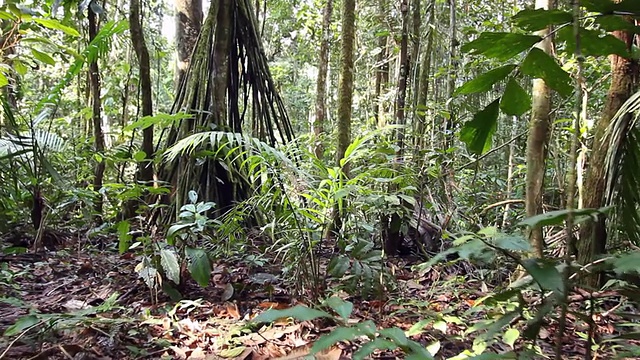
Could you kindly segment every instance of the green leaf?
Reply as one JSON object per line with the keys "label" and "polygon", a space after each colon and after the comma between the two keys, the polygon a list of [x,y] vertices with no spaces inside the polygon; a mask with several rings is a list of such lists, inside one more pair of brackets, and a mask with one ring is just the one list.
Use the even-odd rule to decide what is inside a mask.
{"label": "green leaf", "polygon": [[640,273],[640,251],[631,251],[633,252],[626,253],[619,256],[610,261],[613,265],[613,269],[617,274],[630,273]]}
{"label": "green leaf", "polygon": [[52,19],[48,19],[34,18],[33,21],[39,24],[50,29],[62,31],[68,35],[76,37],[80,36],[79,32],[73,28],[62,24],[58,20]]}
{"label": "green leaf", "polygon": [[332,316],[326,312],[299,305],[297,305],[291,308],[281,310],[271,309],[264,312],[251,321],[255,323],[271,323],[276,320],[283,318],[293,318],[299,321],[308,321],[320,318],[332,318]]}
{"label": "green leaf", "polygon": [[146,159],[146,152],[140,150],[135,153],[134,152],[133,158],[136,162],[140,162]]}
{"label": "green leaf", "polygon": [[349,268],[350,263],[350,259],[345,256],[337,256],[332,259],[329,264],[327,268],[327,272],[334,277],[339,278],[343,276]]}
{"label": "green leaf", "polygon": [[566,219],[569,213],[573,213],[575,222],[577,223],[586,220],[584,219],[596,215],[606,213],[610,208],[593,209],[589,209],[563,210],[552,211],[527,218],[518,223],[517,226],[527,226],[534,227],[538,226],[561,225]]}
{"label": "green leaf", "polygon": [[640,27],[634,25],[634,23],[626,20],[622,17],[617,15],[607,15],[603,16],[595,17],[595,21],[600,27],[600,28],[608,32],[612,32],[618,30],[622,30],[637,34],[640,33]]}
{"label": "green leaf", "polygon": [[234,358],[238,357],[246,350],[246,346],[238,346],[232,348],[224,349],[218,353],[219,356],[223,358]]}
{"label": "green leaf", "polygon": [[186,248],[185,251],[187,257],[189,261],[188,264],[188,269],[193,279],[203,288],[207,286],[210,280],[211,274],[211,265],[207,254],[204,250],[200,249],[190,248]]}
{"label": "green leaf", "polygon": [[128,221],[120,221],[117,225],[117,230],[119,241],[119,251],[121,255],[129,249],[129,245],[132,238],[131,234],[129,233],[130,229],[130,225]]}
{"label": "green leaf", "polygon": [[594,12],[599,12],[605,14],[612,14],[616,9],[616,5],[609,0],[582,0],[579,5],[583,6],[587,11]]}
{"label": "green leaf", "polygon": [[180,269],[177,257],[173,251],[166,249],[162,249],[160,252],[161,261],[161,265],[167,278],[177,284],[181,283],[180,282]]}
{"label": "green leaf", "polygon": [[370,319],[353,327],[340,327],[335,329],[330,333],[322,336],[317,340],[314,343],[311,350],[311,354],[314,355],[332,346],[341,341],[353,340],[354,339],[361,336],[373,336],[375,333],[375,325]]}
{"label": "green leaf", "polygon": [[27,329],[39,323],[40,320],[34,315],[29,315],[19,318],[16,323],[7,328],[4,333],[4,336],[8,337],[20,334]]}
{"label": "green leaf", "polygon": [[[580,32],[581,42],[580,40],[581,51],[584,56],[592,56],[596,57],[603,56],[607,56],[611,54],[615,54],[628,59],[631,55],[627,48],[626,44],[621,40],[610,34],[604,34],[599,30],[593,30],[580,28]],[[575,49],[575,39],[572,28],[564,28],[558,31],[557,42],[565,42],[565,53],[573,53]]]}
{"label": "green leaf", "polygon": [[495,132],[499,110],[499,105],[500,99],[496,99],[484,109],[475,114],[472,120],[464,124],[460,132],[460,139],[466,144],[468,149],[473,153],[478,155],[483,153],[491,148],[492,135]]}
{"label": "green leaf", "polygon": [[344,320],[348,320],[353,310],[353,304],[335,296],[334,296],[327,299],[325,303],[333,310]]}
{"label": "green leaf", "polygon": [[494,58],[500,61],[505,61],[510,59],[524,51],[528,50],[543,38],[533,35],[526,35],[507,32],[482,32],[478,38],[462,46],[462,51],[475,55],[481,54],[489,58]]}
{"label": "green leaf", "polygon": [[538,78],[543,79],[548,86],[556,91],[564,97],[570,96],[573,90],[572,81],[570,75],[560,67],[558,63],[548,54],[546,54],[543,50],[536,48],[532,48],[520,67],[521,72],[534,78]]}
{"label": "green leaf", "polygon": [[500,109],[506,114],[512,116],[519,116],[531,109],[531,97],[519,84],[515,78],[511,78],[507,84],[500,102]]}
{"label": "green leaf", "polygon": [[563,277],[556,267],[554,263],[538,259],[530,258],[523,261],[523,266],[527,272],[540,286],[543,290],[552,291],[560,295],[564,293]]}
{"label": "green leaf", "polygon": [[55,65],[56,63],[54,59],[52,57],[45,53],[39,51],[33,48],[31,48],[31,52],[35,59],[46,64],[51,65]]}
{"label": "green leaf", "polygon": [[467,82],[455,90],[454,95],[470,94],[490,91],[493,85],[507,77],[513,70],[517,66],[510,64],[486,72]]}
{"label": "green leaf", "polygon": [[123,129],[126,131],[130,131],[136,129],[145,129],[151,126],[156,125],[163,127],[167,127],[175,124],[184,119],[189,119],[193,117],[193,115],[184,113],[169,114],[161,113],[151,116],[145,116],[141,118],[133,123],[128,125]]}
{"label": "green leaf", "polygon": [[0,88],[5,86],[9,84],[9,82],[6,76],[1,72],[0,73]]}
{"label": "green leaf", "polygon": [[530,243],[522,236],[497,236],[494,241],[495,246],[499,248],[504,250],[517,251],[530,251],[531,247]]}
{"label": "green leaf", "polygon": [[359,360],[360,359],[366,359],[370,355],[376,350],[393,350],[397,348],[397,345],[393,342],[389,340],[382,338],[378,337],[372,341],[368,342],[361,346],[359,350],[353,354],[353,359]]}
{"label": "green leaf", "polygon": [[502,341],[512,348],[514,347],[515,341],[519,338],[520,334],[519,330],[512,328],[510,328],[504,333]]}
{"label": "green leaf", "polygon": [[536,31],[544,29],[551,25],[558,25],[572,22],[573,17],[571,13],[555,9],[548,10],[540,9],[527,9],[519,12],[512,18],[516,26],[528,31]]}

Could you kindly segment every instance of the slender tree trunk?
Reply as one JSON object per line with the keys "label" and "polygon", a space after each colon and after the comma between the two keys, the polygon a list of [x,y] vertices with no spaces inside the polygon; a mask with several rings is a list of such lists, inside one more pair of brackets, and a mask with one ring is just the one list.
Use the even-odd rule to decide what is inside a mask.
{"label": "slender tree trunk", "polygon": [[[351,140],[351,125],[352,103],[354,80],[354,55],[356,14],[355,16],[356,0],[343,0],[342,11],[342,38],[340,78],[338,88],[338,97],[337,126],[338,136],[336,156],[339,165]],[[349,172],[349,164],[344,164],[343,169],[344,173],[348,176]]]}
{"label": "slender tree trunk", "polygon": [[[398,148],[396,155],[397,162],[394,167],[403,162],[404,142],[405,108],[407,84],[407,78],[409,71],[408,43],[409,7],[408,0],[402,0],[401,4],[402,24],[402,32],[400,41],[399,68],[399,73],[397,87],[397,94],[395,104],[395,123],[401,127],[396,130],[396,140]],[[383,215],[384,232],[386,232],[385,241],[385,253],[392,256],[397,254],[402,239],[400,230],[401,226],[401,217],[395,212],[388,221]],[[389,184],[389,190],[390,194],[396,192],[397,184]]]}
{"label": "slender tree trunk", "polygon": [[189,66],[193,50],[201,29],[203,19],[202,0],[175,0],[175,6],[177,15],[176,22],[176,40],[178,57],[176,87],[181,83]]}
{"label": "slender tree trunk", "polygon": [[[455,82],[457,69],[456,50],[458,43],[456,36],[456,7],[455,0],[449,0],[449,41],[449,54],[448,75],[446,88],[448,103],[448,116],[445,120],[444,133],[444,142],[443,149],[452,149],[454,137],[454,127],[456,120],[456,116],[453,101],[451,101],[455,87]],[[454,203],[452,191],[455,186],[454,171],[453,165],[451,161],[443,161],[444,189],[449,208],[454,208]]]}
{"label": "slender tree trunk", "polygon": [[[16,49],[21,37],[18,30],[18,23],[8,20],[4,20],[0,22],[2,34],[0,37],[0,54],[2,63],[7,65],[8,69],[13,69],[13,58],[16,54]],[[4,73],[10,83],[1,89],[8,105],[13,111],[17,110],[18,101],[17,97],[19,85],[19,78],[15,71],[6,71]],[[0,112],[0,131],[3,127],[12,132],[15,124],[6,121],[4,112]]]}
{"label": "slender tree trunk", "polygon": [[[151,116],[153,112],[151,75],[150,60],[149,54],[144,37],[141,20],[141,13],[140,0],[131,0],[129,18],[131,38],[139,65],[139,82],[141,97],[142,116]],[[139,163],[136,176],[138,182],[148,186],[153,182],[153,125],[143,128],[142,152],[145,151],[145,160]],[[129,218],[133,216],[141,201],[131,201],[125,208],[125,217]]]}
{"label": "slender tree trunk", "polygon": [[[100,160],[96,164],[94,170],[93,190],[98,194],[95,203],[95,221],[102,222],[103,198],[100,192],[102,188],[105,169],[104,153],[105,149],[105,140],[102,126],[101,111],[101,100],[100,96],[101,88],[101,83],[99,69],[97,59],[94,59],[89,65],[89,78],[92,102],[92,122],[95,141],[95,153],[100,156]],[[93,12],[92,8],[88,6],[89,36],[89,42],[93,41],[99,30],[97,14]]]}
{"label": "slender tree trunk", "polygon": [[[382,101],[381,95],[388,82],[389,76],[389,66],[387,56],[387,46],[388,36],[378,36],[378,44],[379,52],[376,59],[374,98],[373,114],[375,118],[376,125],[380,127],[384,125],[384,107]],[[386,0],[380,0],[378,4],[378,20],[380,24],[384,24],[387,14],[387,5]]]}
{"label": "slender tree trunk", "polygon": [[321,137],[324,132],[324,124],[326,116],[326,105],[325,100],[327,84],[327,78],[329,59],[329,50],[331,36],[329,26],[330,28],[333,5],[333,0],[327,0],[323,13],[323,19],[321,32],[320,36],[321,38],[318,75],[316,91],[315,110],[315,116],[312,125],[314,137],[313,146],[313,152],[318,159],[322,159],[324,150]]}
{"label": "slender tree trunk", "polygon": [[[511,135],[510,139],[511,143],[509,146],[508,157],[507,180],[507,187],[505,196],[505,200],[510,199],[513,191],[513,171],[515,166],[514,162],[515,152],[515,141],[511,141],[517,136],[518,123],[519,118],[517,116],[513,116],[511,127]],[[507,203],[504,208],[503,217],[501,227],[504,230],[507,226],[509,217],[510,205],[511,204]]]}
{"label": "slender tree trunk", "polygon": [[[526,195],[525,199],[526,215],[529,217],[542,213],[545,170],[546,150],[551,122],[551,90],[542,79],[533,79],[532,114],[529,127],[526,156],[527,171],[526,176]],[[543,258],[544,241],[541,227],[533,227],[529,233],[529,240],[533,250],[533,256]],[[548,36],[550,29],[538,31],[537,35],[545,38],[535,46],[548,54],[552,53],[551,40]],[[551,9],[553,5],[553,0],[536,0],[535,8]]]}
{"label": "slender tree trunk", "polygon": [[422,54],[422,62],[420,66],[420,72],[417,93],[417,103],[415,108],[416,112],[415,139],[415,145],[417,152],[423,149],[426,143],[425,139],[426,135],[426,122],[427,102],[429,90],[431,66],[432,50],[433,49],[434,29],[431,25],[434,25],[435,5],[435,0],[430,0],[429,9],[429,18],[427,23],[429,27],[427,39],[427,44]]}
{"label": "slender tree trunk", "polygon": [[[605,133],[613,117],[622,105],[633,93],[637,89],[639,72],[637,60],[628,59],[615,55],[611,55],[611,82],[604,108],[600,118],[595,127],[593,144],[584,185],[584,208],[599,208],[604,206],[605,168],[605,159],[608,149],[608,144],[604,141]],[[580,264],[587,264],[595,260],[597,256],[606,253],[607,236],[604,216],[599,216],[596,220],[584,224],[580,230],[580,239],[577,243],[578,253],[577,259]],[[630,50],[634,39],[634,34],[624,31],[614,31],[613,35],[623,41]],[[600,281],[598,276],[584,278],[587,284],[596,287]]]}

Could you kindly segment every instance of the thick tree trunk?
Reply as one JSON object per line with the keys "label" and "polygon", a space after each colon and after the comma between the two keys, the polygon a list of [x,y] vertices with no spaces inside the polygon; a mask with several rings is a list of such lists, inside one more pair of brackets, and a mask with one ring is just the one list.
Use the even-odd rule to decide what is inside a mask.
{"label": "thick tree trunk", "polygon": [[329,62],[330,30],[331,19],[333,7],[333,0],[327,0],[323,13],[322,31],[320,35],[321,39],[319,59],[318,77],[317,81],[315,107],[315,116],[312,124],[314,140],[313,143],[313,151],[318,159],[322,159],[324,149],[322,143],[321,136],[324,132],[324,124],[326,116],[326,106],[325,102],[328,67]]}
{"label": "thick tree trunk", "polygon": [[203,19],[202,0],[175,0],[175,7],[177,15],[176,20],[176,40],[178,59],[176,78],[176,88],[181,83],[189,66],[191,60],[191,56],[201,29]]}
{"label": "thick tree trunk", "polygon": [[[532,94],[532,111],[527,142],[526,161],[527,166],[526,179],[526,195],[525,199],[526,215],[530,217],[541,213],[542,209],[545,172],[546,149],[551,121],[551,90],[542,79],[534,79]],[[533,256],[543,258],[544,241],[541,227],[533,227],[529,233],[529,240],[533,250]],[[535,46],[551,55],[551,40],[548,36],[549,28],[536,33],[545,39]],[[553,0],[536,0],[535,8],[551,9],[553,5]]]}
{"label": "thick tree trunk", "polygon": [[[102,188],[105,169],[104,153],[105,149],[105,143],[101,115],[101,100],[100,96],[101,88],[101,82],[97,58],[89,64],[89,78],[92,102],[92,122],[95,141],[95,152],[100,156],[100,160],[96,164],[94,170],[93,190],[97,193],[94,210],[95,210],[95,222],[102,222],[103,198],[100,192]],[[89,36],[89,42],[93,41],[99,30],[97,14],[93,12],[92,8],[88,6]]]}
{"label": "thick tree trunk", "polygon": [[[604,141],[605,133],[613,117],[625,101],[634,93],[638,84],[639,69],[637,60],[628,59],[615,55],[611,55],[611,82],[604,108],[600,118],[595,127],[593,145],[589,160],[589,166],[586,173],[584,188],[584,208],[599,208],[604,206],[605,170],[605,158],[608,151],[608,144]],[[595,260],[597,256],[605,253],[606,249],[607,236],[604,216],[599,216],[596,221],[591,221],[582,225],[580,231],[580,240],[577,244],[578,251],[577,262],[584,265]],[[614,31],[613,35],[624,42],[630,50],[633,43],[634,35],[624,31]],[[598,276],[584,278],[587,285],[598,286],[600,281]]]}

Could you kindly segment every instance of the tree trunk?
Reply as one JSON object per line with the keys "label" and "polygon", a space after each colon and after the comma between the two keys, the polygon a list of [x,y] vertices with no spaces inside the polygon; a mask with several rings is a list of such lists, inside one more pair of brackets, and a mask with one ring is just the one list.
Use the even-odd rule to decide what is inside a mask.
{"label": "tree trunk", "polygon": [[191,56],[201,29],[203,19],[202,0],[175,0],[175,6],[177,15],[176,20],[176,40],[178,60],[177,69],[176,88],[182,82],[191,60]]}
{"label": "tree trunk", "polygon": [[[593,144],[584,185],[584,208],[599,208],[604,206],[605,170],[605,158],[608,151],[608,144],[603,139],[611,120],[621,106],[636,90],[638,83],[638,61],[625,58],[615,55],[611,55],[611,82],[604,108],[600,118],[595,127]],[[577,262],[585,265],[595,260],[597,256],[605,253],[606,249],[607,236],[604,216],[600,215],[596,220],[585,223],[580,230],[580,240],[577,244],[578,251]],[[634,38],[634,34],[624,31],[614,31],[613,35],[624,42],[630,51]],[[599,286],[599,276],[585,277],[586,285]]]}
{"label": "tree trunk", "polygon": [[[95,210],[95,222],[102,222],[103,201],[103,197],[100,191],[102,188],[105,169],[104,153],[105,149],[105,143],[101,115],[101,100],[100,96],[101,90],[101,83],[97,57],[89,65],[89,78],[92,100],[92,122],[95,141],[95,153],[100,156],[100,160],[96,164],[94,170],[93,190],[97,193],[94,210]],[[93,11],[91,6],[88,7],[89,35],[89,42],[93,41],[99,30],[97,14]]]}
{"label": "tree trunk", "polygon": [[[444,140],[443,149],[446,151],[453,147],[453,143],[454,137],[456,116],[454,106],[452,99],[455,88],[456,71],[457,73],[456,48],[459,42],[456,38],[456,7],[455,0],[449,0],[449,38],[449,55],[448,74],[446,90],[447,92],[446,97],[448,100],[448,115],[445,120],[444,133]],[[452,191],[455,186],[454,170],[452,161],[443,161],[442,171],[444,175],[444,190],[450,210],[455,207]]]}
{"label": "tree trunk", "polygon": [[328,66],[329,61],[330,31],[331,18],[333,7],[333,0],[327,0],[323,13],[323,19],[321,32],[320,36],[321,40],[319,59],[318,79],[317,80],[315,107],[315,116],[312,124],[313,132],[313,152],[318,159],[322,159],[324,150],[323,148],[321,136],[324,132],[324,124],[326,116],[326,106],[325,102]]}
{"label": "tree trunk", "polygon": [[[141,21],[141,13],[140,0],[131,0],[129,18],[131,38],[139,65],[139,82],[141,97],[142,116],[151,116],[153,112],[151,75],[150,60],[149,54],[144,37]],[[142,151],[145,151],[145,161],[138,163],[137,181],[145,185],[149,186],[153,181],[153,124],[143,129]],[[127,205],[125,217],[129,218],[133,216],[140,202],[138,201],[133,201]]]}
{"label": "tree trunk", "polygon": [[[355,17],[356,0],[344,0],[342,8],[342,39],[340,79],[338,89],[338,99],[337,126],[338,136],[336,158],[339,165],[351,140],[351,125],[352,103],[354,80],[354,54],[355,32]],[[349,172],[349,164],[345,164],[343,167],[344,174],[348,176]]]}
{"label": "tree trunk", "polygon": [[[422,62],[420,66],[420,71],[419,80],[416,84],[417,88],[417,103],[415,108],[416,112],[415,133],[415,147],[418,152],[424,148],[426,143],[425,139],[426,135],[426,122],[427,102],[429,89],[432,54],[434,34],[434,28],[430,26],[434,23],[435,5],[435,0],[431,0],[429,7],[429,18],[427,23],[429,28],[426,47],[422,53]],[[422,164],[422,156],[417,156]]]}
{"label": "tree trunk", "polygon": [[[378,36],[378,46],[380,50],[376,58],[375,82],[373,114],[375,118],[376,125],[380,127],[384,126],[385,122],[384,117],[384,107],[382,103],[381,95],[389,80],[389,66],[387,56],[387,46],[388,36]],[[386,0],[381,0],[378,4],[378,20],[381,24],[385,24],[385,18],[387,14],[386,5]]]}
{"label": "tree trunk", "polygon": [[[408,24],[409,20],[408,13],[409,7],[408,0],[402,0],[401,4],[402,24],[402,31],[400,43],[399,66],[399,72],[397,88],[397,95],[395,105],[395,123],[401,127],[396,130],[396,138],[398,149],[396,155],[397,163],[393,166],[403,162],[405,113],[405,109],[407,82],[407,77],[409,70],[408,43]],[[396,255],[402,240],[401,231],[401,218],[397,213],[393,213],[388,222],[383,223],[386,232],[385,241],[385,250],[386,254],[391,256]],[[397,191],[397,184],[389,184],[389,192],[393,193]]]}
{"label": "tree trunk", "polygon": [[[526,161],[527,166],[526,179],[526,195],[525,199],[526,215],[530,217],[541,213],[542,209],[545,172],[546,149],[551,121],[551,90],[542,79],[534,79],[532,93],[532,111],[527,142]],[[533,256],[543,258],[544,241],[541,227],[530,228],[529,240],[533,250]],[[551,38],[547,36],[549,32],[549,27],[536,33],[545,39],[535,45],[547,54],[551,54]],[[536,0],[535,8],[551,9],[553,5],[553,0]]]}

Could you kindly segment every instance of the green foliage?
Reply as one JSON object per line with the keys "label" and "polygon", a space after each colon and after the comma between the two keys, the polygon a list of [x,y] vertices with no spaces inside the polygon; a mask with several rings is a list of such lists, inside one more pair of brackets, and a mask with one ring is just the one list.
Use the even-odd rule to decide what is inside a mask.
{"label": "green foliage", "polygon": [[329,313],[299,305],[289,309],[281,310],[269,310],[254,319],[253,323],[269,323],[281,318],[291,317],[299,321],[308,321],[320,318],[328,318],[341,325],[315,341],[311,350],[311,355],[317,354],[342,341],[352,341],[364,337],[368,340],[353,355],[353,359],[363,359],[370,355],[376,350],[392,350],[400,348],[407,354],[407,359],[432,359],[434,355],[418,343],[409,339],[401,329],[391,328],[376,330],[375,324],[369,320],[350,325],[348,321],[353,305],[337,297],[329,297],[323,304],[336,313],[341,317],[333,317]]}
{"label": "green foliage", "polygon": [[500,99],[497,99],[490,104],[483,110],[475,114],[473,120],[464,124],[462,129],[460,132],[460,138],[467,146],[472,153],[481,154],[491,148],[491,140],[496,128],[500,105]]}

